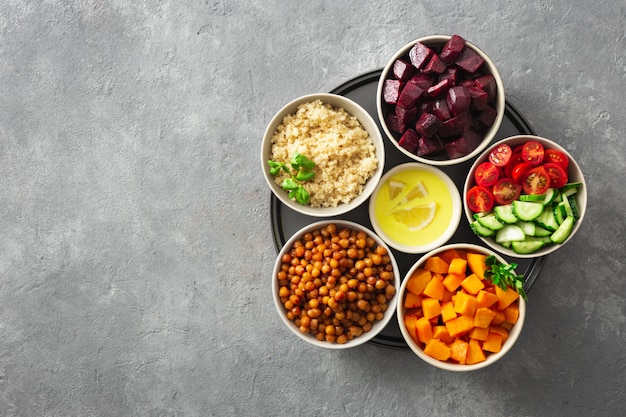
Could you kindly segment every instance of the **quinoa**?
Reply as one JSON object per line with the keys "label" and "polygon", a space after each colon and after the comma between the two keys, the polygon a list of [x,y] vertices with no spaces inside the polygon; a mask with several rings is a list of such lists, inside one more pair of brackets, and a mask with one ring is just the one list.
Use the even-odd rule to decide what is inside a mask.
{"label": "quinoa", "polygon": [[[342,108],[335,108],[318,100],[299,105],[296,113],[286,116],[278,127],[272,139],[271,159],[278,162],[288,162],[298,152],[315,162],[315,177],[303,184],[311,196],[309,205],[313,207],[335,207],[340,204],[348,203],[361,194],[368,179],[373,176],[378,166],[376,151],[372,138],[357,119]],[[280,185],[286,177],[286,173],[275,177],[276,183]]]}

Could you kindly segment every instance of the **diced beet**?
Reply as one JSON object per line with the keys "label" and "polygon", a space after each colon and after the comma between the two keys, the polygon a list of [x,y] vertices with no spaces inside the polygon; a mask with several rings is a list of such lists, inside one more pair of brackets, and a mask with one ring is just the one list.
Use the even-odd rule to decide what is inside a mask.
{"label": "diced beet", "polygon": [[484,62],[484,58],[483,58],[471,48],[464,48],[462,53],[455,62],[459,67],[470,74],[474,74],[482,66]]}
{"label": "diced beet", "polygon": [[427,63],[431,56],[434,52],[421,42],[417,42],[410,50],[408,54],[412,65],[418,69],[422,69]]}
{"label": "diced beet", "polygon": [[496,100],[497,86],[495,79],[492,74],[487,74],[474,80],[475,85],[479,87],[485,91],[488,95],[488,103],[491,103]]}
{"label": "diced beet", "polygon": [[467,88],[474,87],[476,86],[475,79],[471,78],[465,78],[459,83],[457,84]]}
{"label": "diced beet", "polygon": [[399,106],[396,106],[395,111],[395,115],[397,119],[398,125],[400,130],[398,130],[401,134],[406,130],[408,126],[413,124],[417,116],[418,112],[418,107],[411,107],[407,108]]}
{"label": "diced beet", "polygon": [[450,39],[446,43],[442,49],[441,53],[439,55],[440,57],[445,63],[450,64],[454,63],[461,54],[464,48],[466,43],[465,39],[458,35],[452,35]]}
{"label": "diced beet", "polygon": [[446,98],[448,107],[453,115],[457,115],[462,114],[468,112],[469,108],[470,108],[471,98],[466,87],[460,86],[455,86],[448,90]]}
{"label": "diced beet", "polygon": [[404,132],[400,124],[396,115],[391,113],[390,113],[385,117],[385,121],[387,126],[390,130],[394,132],[400,133]]}
{"label": "diced beet", "polygon": [[390,79],[386,79],[383,84],[383,90],[382,92],[384,101],[389,104],[396,104],[400,95],[403,85],[402,81],[398,80]]}
{"label": "diced beet", "polygon": [[443,124],[442,121],[433,114],[429,113],[422,113],[416,123],[415,127],[415,131],[420,135],[428,138],[432,137],[441,126]]}
{"label": "diced beet", "polygon": [[444,70],[444,72],[439,76],[438,81],[442,81],[446,79],[450,79],[455,86],[457,82],[458,67],[449,67]]}
{"label": "diced beet", "polygon": [[444,72],[446,68],[446,64],[441,60],[437,54],[432,54],[430,59],[428,63],[424,68],[423,71],[427,73],[431,73],[440,74]]}
{"label": "diced beet", "polygon": [[445,99],[439,99],[434,101],[434,103],[432,111],[433,114],[443,121],[449,119],[451,116],[450,112]]}
{"label": "diced beet", "polygon": [[481,111],[478,117],[478,120],[487,127],[491,127],[493,124],[495,120],[497,115],[497,111],[494,107],[490,106],[488,106],[482,111]]}
{"label": "diced beet", "polygon": [[434,98],[443,97],[454,84],[451,79],[444,79],[436,84],[429,88],[428,87],[427,93],[430,97]]}
{"label": "diced beet", "polygon": [[412,153],[415,153],[419,145],[419,135],[412,129],[407,129],[402,136],[398,142],[400,146]]}
{"label": "diced beet", "polygon": [[444,138],[449,138],[461,135],[463,133],[464,127],[461,119],[455,117],[451,117],[450,119],[444,120],[440,128],[437,133],[440,136]]}
{"label": "diced beet", "polygon": [[432,75],[419,72],[411,77],[411,81],[415,82],[418,86],[424,90],[426,90],[432,86],[434,82],[435,78]]}
{"label": "diced beet", "polygon": [[403,81],[407,81],[414,73],[416,69],[411,63],[403,59],[397,59],[393,65],[393,73],[396,79]]}
{"label": "diced beet", "polygon": [[443,144],[439,141],[437,137],[425,138],[427,137],[420,137],[418,147],[415,153],[419,156],[427,156],[435,154],[443,150]]}
{"label": "diced beet", "polygon": [[467,89],[471,98],[471,105],[470,107],[474,110],[482,111],[486,108],[488,99],[488,93],[481,88],[477,87],[478,86],[474,86]]}
{"label": "diced beet", "polygon": [[453,159],[462,157],[472,152],[476,147],[476,146],[470,138],[463,136],[445,143],[444,146],[448,158]]}
{"label": "diced beet", "polygon": [[404,86],[398,98],[397,105],[399,106],[408,108],[409,107],[415,106],[421,95],[423,94],[424,90],[417,85],[416,83],[409,80]]}
{"label": "diced beet", "polygon": [[432,113],[434,108],[434,101],[430,100],[426,100],[426,101],[421,102],[418,107],[419,111],[418,110],[418,114],[425,113]]}

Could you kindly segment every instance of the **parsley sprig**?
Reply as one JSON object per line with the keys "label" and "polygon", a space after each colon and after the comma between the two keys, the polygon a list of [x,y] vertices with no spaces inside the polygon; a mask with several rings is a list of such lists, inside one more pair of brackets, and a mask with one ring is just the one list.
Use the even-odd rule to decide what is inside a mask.
{"label": "parsley sprig", "polygon": [[285,178],[281,186],[285,190],[289,192],[289,198],[295,198],[297,202],[303,205],[307,205],[310,200],[310,196],[308,192],[302,184],[315,176],[314,167],[315,169],[315,163],[307,157],[297,152],[289,163],[279,162],[268,160],[271,175],[276,177],[282,170],[290,176]]}
{"label": "parsley sprig", "polygon": [[499,262],[494,255],[491,255],[486,258],[486,265],[491,268],[485,271],[485,277],[491,280],[496,285],[497,285],[504,290],[509,286],[516,290],[526,301],[528,299],[523,286],[525,279],[523,275],[516,274],[514,270],[518,266],[516,263],[504,264]]}

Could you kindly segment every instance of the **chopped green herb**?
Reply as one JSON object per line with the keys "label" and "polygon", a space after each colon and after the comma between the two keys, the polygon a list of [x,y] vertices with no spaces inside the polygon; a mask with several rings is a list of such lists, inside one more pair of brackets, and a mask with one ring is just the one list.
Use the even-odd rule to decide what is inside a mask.
{"label": "chopped green herb", "polygon": [[305,205],[309,203],[310,197],[309,193],[301,183],[311,180],[315,175],[314,169],[316,164],[304,155],[297,153],[292,158],[291,163],[277,162],[269,160],[270,172],[271,176],[276,176],[282,171],[291,175],[283,181],[282,188],[289,192],[289,198],[295,198],[298,203]]}
{"label": "chopped green herb", "polygon": [[494,284],[505,290],[509,286],[514,289],[526,300],[527,296],[523,287],[525,279],[522,275],[516,274],[514,270],[518,266],[516,263],[504,264],[498,261],[495,256],[491,255],[487,257],[486,262],[487,266],[490,267],[485,273],[486,278],[490,279]]}

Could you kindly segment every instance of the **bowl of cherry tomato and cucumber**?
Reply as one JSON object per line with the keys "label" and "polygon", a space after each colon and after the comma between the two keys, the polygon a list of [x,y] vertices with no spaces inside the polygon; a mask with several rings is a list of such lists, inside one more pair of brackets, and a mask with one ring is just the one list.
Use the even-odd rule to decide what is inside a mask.
{"label": "bowl of cherry tomato and cucumber", "polygon": [[474,233],[490,247],[504,254],[520,258],[528,258],[544,256],[558,249],[572,238],[581,225],[587,205],[587,191],[582,171],[570,153],[552,140],[532,135],[520,135],[507,138],[493,144],[478,157],[470,169],[464,185],[463,196],[466,217]]}

